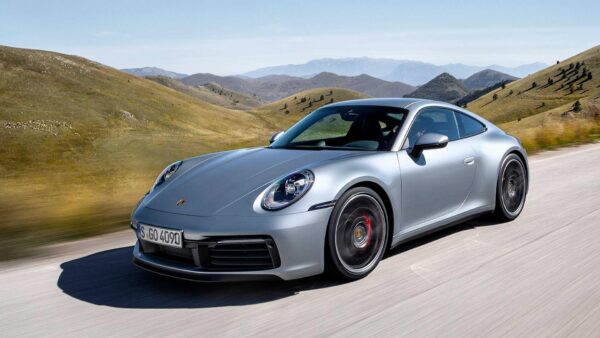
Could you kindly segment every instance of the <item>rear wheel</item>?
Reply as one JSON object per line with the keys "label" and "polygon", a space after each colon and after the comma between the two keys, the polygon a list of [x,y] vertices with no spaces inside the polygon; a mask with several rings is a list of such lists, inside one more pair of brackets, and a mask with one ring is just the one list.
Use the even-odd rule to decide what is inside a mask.
{"label": "rear wheel", "polygon": [[383,256],[386,247],[388,232],[388,227],[385,207],[381,199],[374,190],[364,187],[356,187],[343,194],[334,208],[328,227],[326,253],[328,257],[327,269],[344,280],[356,280],[364,277],[374,270]]}
{"label": "rear wheel", "polygon": [[518,217],[522,210],[525,202],[527,187],[527,176],[524,164],[520,157],[515,154],[510,154],[504,158],[497,184],[496,203],[496,207],[494,213],[497,218],[504,221],[511,221]]}

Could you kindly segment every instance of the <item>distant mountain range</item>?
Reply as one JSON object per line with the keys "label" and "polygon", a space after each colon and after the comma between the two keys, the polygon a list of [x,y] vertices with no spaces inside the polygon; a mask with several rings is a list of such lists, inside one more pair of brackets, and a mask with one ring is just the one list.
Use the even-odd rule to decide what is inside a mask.
{"label": "distant mountain range", "polygon": [[[458,79],[446,72],[435,77],[420,87],[416,87],[400,82],[385,81],[369,75],[364,74],[357,76],[342,76],[327,72],[320,73],[310,78],[306,78],[284,75],[271,75],[258,78],[248,78],[229,76],[224,77],[206,73],[196,74],[178,80],[183,84],[197,88],[213,83],[234,92],[238,92],[250,97],[265,101],[275,101],[299,92],[315,88],[334,87],[348,89],[374,97],[415,97],[454,102],[476,92],[483,94],[487,93],[484,89],[489,88],[499,83],[507,83],[518,79],[513,76],[493,70],[486,69],[476,73],[463,80]],[[473,96],[471,101],[479,96]]]}
{"label": "distant mountain range", "polygon": [[179,79],[188,76],[187,74],[179,73],[170,71],[155,67],[143,67],[141,68],[136,68],[120,69],[123,71],[130,74],[143,77],[156,76],[162,76],[174,79]]}
{"label": "distant mountain range", "polygon": [[283,75],[273,75],[257,78],[245,78],[233,76],[219,76],[212,74],[204,73],[196,74],[180,79],[185,84],[195,86],[203,86],[209,83],[215,83],[228,89],[265,100],[270,101],[278,100],[298,92],[310,89],[324,87],[336,87],[348,89],[364,93],[370,96],[377,97],[401,97],[413,91],[415,87],[399,82],[392,82],[379,79],[375,77],[363,74],[358,76],[341,76],[333,73],[323,72],[309,78],[298,77]]}
{"label": "distant mountain range", "polygon": [[240,75],[245,77],[256,78],[272,75],[285,75],[299,77],[310,77],[323,72],[329,72],[345,76],[356,76],[365,74],[385,80],[402,82],[414,86],[423,84],[445,72],[457,78],[466,78],[485,69],[495,70],[519,78],[524,77],[548,66],[542,63],[534,63],[513,67],[506,67],[497,65],[483,66],[474,66],[457,63],[453,64],[439,65],[417,61],[371,58],[363,57],[361,58],[347,58],[335,59],[329,58],[313,60],[303,64],[295,64],[267,67],[248,72]]}

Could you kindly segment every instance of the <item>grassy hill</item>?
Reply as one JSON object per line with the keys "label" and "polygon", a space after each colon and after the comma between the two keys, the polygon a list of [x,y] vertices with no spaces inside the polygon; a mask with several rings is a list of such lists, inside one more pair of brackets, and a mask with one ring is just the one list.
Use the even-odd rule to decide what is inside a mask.
{"label": "grassy hill", "polygon": [[331,103],[368,97],[367,95],[347,89],[339,88],[317,88],[300,92],[272,103],[262,106],[251,111],[252,113],[265,120],[266,124],[272,129],[280,130],[286,128],[299,120],[307,114],[318,108]]}
{"label": "grassy hill", "polygon": [[218,84],[212,82],[204,85],[195,86],[187,85],[181,82],[171,78],[162,76],[149,76],[148,79],[185,94],[205,102],[232,109],[248,110],[259,106],[266,103],[260,99],[230,90]]}
{"label": "grassy hill", "polygon": [[470,90],[480,90],[491,87],[499,83],[506,82],[511,82],[518,79],[518,78],[501,72],[489,69],[485,69],[472,75],[466,79],[462,80],[463,85]]}
{"label": "grassy hill", "polygon": [[265,128],[263,121],[252,114],[209,104],[158,84],[79,57],[42,51],[0,47],[0,176],[0,228],[4,232],[0,242],[0,257],[8,257],[15,247],[27,242],[29,248],[54,240],[92,234],[116,227],[126,227],[127,216],[135,202],[149,187],[162,168],[172,161],[201,153],[251,145],[265,144],[271,131]]}
{"label": "grassy hill", "polygon": [[405,97],[418,98],[423,98],[448,102],[454,102],[469,94],[469,90],[457,79],[448,73],[444,73],[437,76],[433,79],[409,94],[405,95]]}
{"label": "grassy hill", "polygon": [[551,148],[562,144],[589,140],[597,137],[597,121],[600,104],[600,45],[538,72],[494,90],[472,102],[468,103],[467,108],[482,115],[499,125],[508,132],[520,137],[530,150]]}

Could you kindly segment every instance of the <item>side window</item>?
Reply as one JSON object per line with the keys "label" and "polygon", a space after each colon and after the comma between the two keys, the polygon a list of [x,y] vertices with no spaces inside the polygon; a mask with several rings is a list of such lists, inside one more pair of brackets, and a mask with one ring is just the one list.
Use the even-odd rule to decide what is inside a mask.
{"label": "side window", "polygon": [[453,141],[459,139],[459,134],[456,120],[454,116],[454,112],[451,110],[440,108],[428,108],[419,113],[412,125],[407,138],[408,143],[405,147],[410,147],[415,144],[415,143],[419,137],[426,133],[436,133],[448,136],[449,141]]}
{"label": "side window", "polygon": [[479,134],[485,131],[486,129],[485,125],[475,119],[468,116],[462,113],[456,112],[456,116],[458,123],[460,131],[461,138],[465,138]]}

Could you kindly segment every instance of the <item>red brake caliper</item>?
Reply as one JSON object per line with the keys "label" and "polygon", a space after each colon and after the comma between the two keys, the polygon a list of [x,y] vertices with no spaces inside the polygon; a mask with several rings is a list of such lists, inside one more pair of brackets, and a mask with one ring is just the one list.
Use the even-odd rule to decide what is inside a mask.
{"label": "red brake caliper", "polygon": [[363,212],[363,218],[367,228],[367,246],[370,245],[370,242],[372,230],[372,220],[370,216],[365,212]]}

